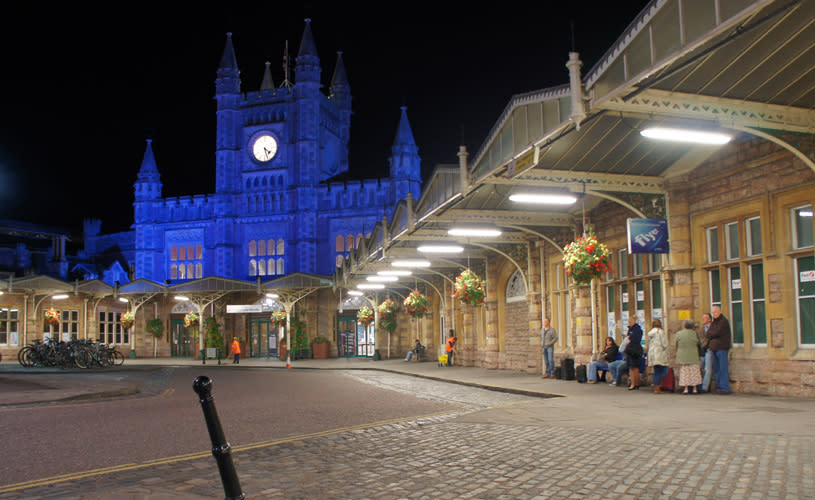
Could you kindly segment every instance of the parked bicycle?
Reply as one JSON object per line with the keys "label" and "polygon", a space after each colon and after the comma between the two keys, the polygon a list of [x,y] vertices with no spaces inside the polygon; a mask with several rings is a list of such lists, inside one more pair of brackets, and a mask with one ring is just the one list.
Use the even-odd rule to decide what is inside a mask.
{"label": "parked bicycle", "polygon": [[87,340],[56,341],[48,338],[44,341],[38,339],[18,351],[17,358],[20,365],[24,367],[55,367],[66,369],[75,367],[85,369],[99,367],[121,366],[124,362],[125,357],[114,344],[108,345]]}

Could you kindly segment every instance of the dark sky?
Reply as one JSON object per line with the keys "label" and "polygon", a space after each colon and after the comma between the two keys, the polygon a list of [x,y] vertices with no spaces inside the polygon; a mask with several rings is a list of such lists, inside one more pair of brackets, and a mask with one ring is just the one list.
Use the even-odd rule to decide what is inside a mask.
{"label": "dark sky", "polygon": [[0,47],[4,48],[0,82],[0,218],[62,226],[79,231],[83,217],[102,218],[104,233],[128,229],[132,219],[133,184],[141,162],[147,136],[152,138],[165,196],[214,193],[215,74],[225,43],[225,32],[232,31],[244,91],[258,89],[266,60],[270,61],[276,85],[283,81],[282,55],[286,39],[294,57],[302,35],[304,18],[310,17],[326,86],[333,74],[337,51],[341,49],[354,99],[350,151],[351,174],[356,178],[387,176],[387,161],[402,104],[406,105],[426,177],[439,162],[455,163],[459,143],[474,154],[513,95],[569,82],[565,65],[573,39],[587,73],[648,2],[644,0],[604,1],[581,2],[493,3],[488,4],[431,2],[377,3],[368,8],[341,9],[338,2],[266,2],[262,4],[231,2],[233,6],[202,8],[203,2],[109,2],[104,4],[47,6],[36,2],[15,2],[0,19]]}

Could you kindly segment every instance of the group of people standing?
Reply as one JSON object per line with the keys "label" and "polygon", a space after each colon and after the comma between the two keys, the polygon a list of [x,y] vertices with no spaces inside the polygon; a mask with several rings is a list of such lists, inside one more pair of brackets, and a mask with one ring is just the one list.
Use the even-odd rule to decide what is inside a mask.
{"label": "group of people standing", "polygon": [[[728,361],[731,344],[731,332],[729,322],[718,306],[713,306],[710,313],[704,313],[701,322],[703,331],[696,333],[694,320],[687,319],[682,322],[683,328],[675,333],[673,345],[678,376],[678,387],[684,387],[683,395],[710,391],[711,382],[715,383],[716,392],[720,394],[730,394]],[[603,351],[589,365],[587,372],[587,383],[593,384],[599,381],[599,372],[606,371],[612,375],[611,386],[621,386],[623,374],[628,373],[628,390],[638,390],[640,386],[640,374],[644,356],[653,372],[652,384],[654,393],[663,394],[661,384],[670,371],[670,355],[671,345],[659,319],[653,319],[650,331],[644,334],[636,319],[633,315],[629,320],[628,329],[619,346],[611,336],[607,338]],[[544,378],[554,378],[554,346],[557,341],[557,334],[546,317],[541,333],[541,342],[545,367]]]}

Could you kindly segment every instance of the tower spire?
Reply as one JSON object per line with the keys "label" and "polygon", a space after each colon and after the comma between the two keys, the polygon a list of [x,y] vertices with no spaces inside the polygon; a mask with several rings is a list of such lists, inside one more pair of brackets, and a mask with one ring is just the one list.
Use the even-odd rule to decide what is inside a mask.
{"label": "tower spire", "polygon": [[232,33],[228,32],[225,48],[217,71],[216,84],[216,94],[221,94],[240,93],[240,79],[238,65],[232,41]]}
{"label": "tower spire", "polygon": [[274,90],[275,88],[270,68],[270,62],[266,60],[265,64],[265,68],[262,82],[260,88],[261,91],[266,90]]}

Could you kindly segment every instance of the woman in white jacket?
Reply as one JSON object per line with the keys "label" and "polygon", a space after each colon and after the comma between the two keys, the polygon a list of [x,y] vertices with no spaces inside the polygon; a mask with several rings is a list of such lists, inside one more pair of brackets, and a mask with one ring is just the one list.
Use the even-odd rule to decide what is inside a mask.
{"label": "woman in white jacket", "polygon": [[652,322],[652,328],[647,334],[647,350],[648,362],[653,368],[653,388],[655,394],[660,394],[663,392],[660,387],[661,380],[668,374],[668,340],[667,335],[661,326],[661,321],[655,318]]}

